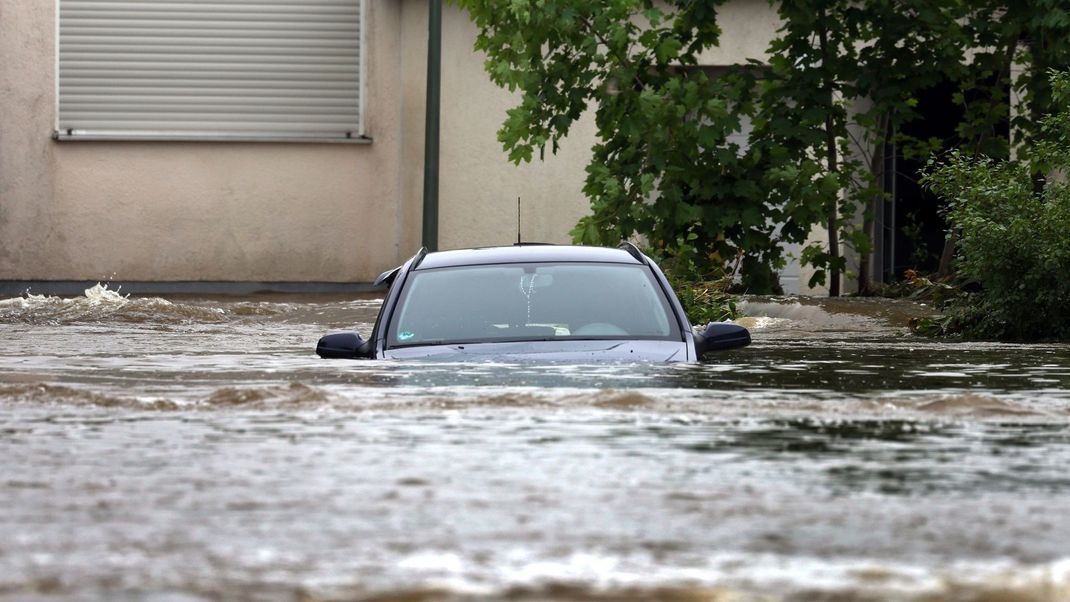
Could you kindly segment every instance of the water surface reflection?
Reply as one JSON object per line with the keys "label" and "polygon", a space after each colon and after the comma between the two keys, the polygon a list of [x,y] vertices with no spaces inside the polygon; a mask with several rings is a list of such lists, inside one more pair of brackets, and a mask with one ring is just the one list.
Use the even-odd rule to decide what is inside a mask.
{"label": "water surface reflection", "polygon": [[1070,600],[1070,476],[1070,347],[928,342],[908,335],[902,325],[923,308],[891,302],[751,300],[746,307],[756,343],[699,366],[325,362],[311,354],[315,341],[325,330],[352,326],[369,333],[378,301],[129,300],[98,289],[79,299],[26,298],[0,301],[0,482],[0,599],[198,600],[657,599]]}

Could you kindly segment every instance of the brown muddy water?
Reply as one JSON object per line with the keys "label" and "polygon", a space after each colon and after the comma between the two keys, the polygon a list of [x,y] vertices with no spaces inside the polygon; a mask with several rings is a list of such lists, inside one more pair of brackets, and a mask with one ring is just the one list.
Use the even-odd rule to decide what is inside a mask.
{"label": "brown muddy water", "polygon": [[312,348],[323,331],[353,326],[367,335],[379,301],[127,299],[100,288],[76,299],[25,297],[0,302],[0,600],[555,600],[1070,600],[1070,346],[934,342],[909,336],[903,322],[926,309],[900,302],[752,300],[745,305],[755,344],[700,365],[456,364],[318,360]]}

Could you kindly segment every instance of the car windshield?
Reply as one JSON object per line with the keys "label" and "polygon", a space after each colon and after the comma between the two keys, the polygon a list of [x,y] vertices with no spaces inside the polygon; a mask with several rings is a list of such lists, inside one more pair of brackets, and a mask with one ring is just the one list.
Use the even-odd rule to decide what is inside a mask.
{"label": "car windshield", "polygon": [[681,340],[680,331],[663,292],[646,266],[604,263],[561,263],[464,266],[415,271],[407,281],[388,331],[388,347],[432,344],[507,341],[608,339],[638,339]]}

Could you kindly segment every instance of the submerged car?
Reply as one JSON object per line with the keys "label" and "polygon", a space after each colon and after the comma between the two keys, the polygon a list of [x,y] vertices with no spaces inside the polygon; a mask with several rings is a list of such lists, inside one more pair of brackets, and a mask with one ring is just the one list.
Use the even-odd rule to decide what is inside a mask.
{"label": "submerged car", "polygon": [[730,323],[712,323],[695,333],[677,297],[658,265],[628,242],[617,248],[524,244],[514,246],[432,252],[422,249],[403,265],[381,275],[375,283],[390,285],[369,340],[364,340],[355,332],[331,333],[320,339],[316,352],[322,358],[431,359],[453,360],[522,359],[553,361],[630,361],[691,362],[712,351],[745,346],[751,342],[747,329]]}

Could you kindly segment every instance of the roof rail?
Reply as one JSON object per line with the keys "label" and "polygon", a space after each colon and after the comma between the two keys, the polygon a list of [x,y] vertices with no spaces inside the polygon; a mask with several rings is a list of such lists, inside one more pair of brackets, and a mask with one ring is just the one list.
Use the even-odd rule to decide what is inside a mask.
{"label": "roof rail", "polygon": [[627,251],[630,255],[641,263],[645,263],[645,258],[641,251],[631,242],[624,240],[619,243],[618,248]]}
{"label": "roof rail", "polygon": [[416,269],[426,256],[428,254],[428,250],[426,246],[422,246],[417,252],[413,259],[412,263],[409,267],[407,271],[411,271]]}

